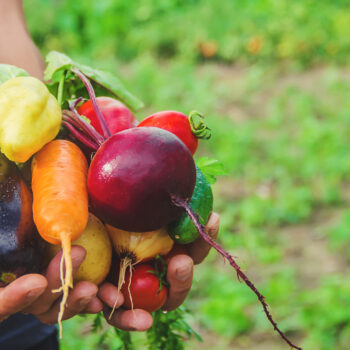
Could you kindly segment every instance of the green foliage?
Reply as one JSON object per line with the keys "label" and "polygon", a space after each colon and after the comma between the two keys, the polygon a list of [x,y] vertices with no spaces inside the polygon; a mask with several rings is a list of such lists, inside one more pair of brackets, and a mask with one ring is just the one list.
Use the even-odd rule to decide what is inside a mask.
{"label": "green foliage", "polygon": [[202,157],[198,159],[197,158],[196,163],[197,165],[205,176],[207,180],[210,184],[214,184],[216,181],[216,177],[218,176],[225,175],[229,174],[225,171],[223,164],[218,161],[218,160],[207,158],[209,157]]}
{"label": "green foliage", "polygon": [[[227,337],[233,338],[240,334],[244,333],[251,329],[253,322],[249,316],[248,309],[257,302],[254,295],[248,291],[244,285],[240,285],[233,272],[233,275],[216,274],[210,275],[210,282],[200,292],[201,299],[200,308],[201,320],[206,328],[213,330]],[[226,299],[225,303],[221,302]]]}
{"label": "green foliage", "polygon": [[339,223],[330,229],[328,233],[330,246],[332,249],[341,253],[345,253],[345,256],[350,260],[350,233],[349,235],[350,229],[350,211],[346,210],[343,214],[343,216]]}
{"label": "green foliage", "polygon": [[118,350],[123,350],[146,349],[146,345],[149,350],[180,350],[185,349],[185,342],[193,338],[199,341],[203,341],[200,336],[188,323],[189,311],[182,306],[175,310],[170,312],[164,312],[160,310],[153,313],[154,321],[154,325],[146,332],[142,334],[136,334],[131,332],[123,331],[107,325],[102,312],[94,316],[81,317],[68,321],[64,323],[64,333],[68,332],[70,336],[63,339],[61,343],[63,350],[70,349],[80,349],[80,345],[84,346],[88,349],[106,349],[106,345],[109,349]]}
{"label": "green foliage", "polygon": [[62,96],[64,96],[64,100],[68,100],[75,96],[83,97],[86,92],[86,87],[82,86],[82,82],[76,77],[75,68],[81,72],[87,77],[94,86],[95,94],[110,95],[115,98],[117,98],[131,108],[136,110],[143,107],[143,103],[129,92],[122,84],[117,76],[111,73],[99,70],[86,66],[74,61],[66,55],[52,50],[46,57],[47,67],[45,71],[45,78],[54,94],[58,91],[60,96],[59,101],[62,100]]}
{"label": "green foliage", "polygon": [[301,315],[304,326],[308,329],[309,335],[305,343],[305,348],[324,350],[331,348],[341,350],[348,349],[348,343],[350,339],[349,327],[350,321],[350,313],[348,312],[350,305],[350,301],[349,297],[350,291],[350,278],[345,274],[344,276],[334,276],[324,279],[322,284],[319,288],[316,293],[312,291],[305,293],[302,300],[304,307]]}
{"label": "green foliage", "polygon": [[154,324],[147,332],[147,345],[149,350],[172,350],[174,349],[181,350],[186,348],[184,342],[194,336],[197,340],[202,341],[201,337],[197,334],[185,320],[186,310],[182,307],[181,307],[173,311],[165,313],[159,310],[154,313]]}
{"label": "green foliage", "polygon": [[228,62],[268,63],[278,61],[295,62],[303,66],[323,62],[347,63],[350,51],[350,16],[347,10],[348,3],[343,0],[332,1],[298,0],[291,2],[287,0],[259,0],[254,2],[233,0],[223,0],[218,2],[214,0],[146,0],[139,2],[105,0],[101,1],[87,0],[79,3],[66,0],[51,2],[43,0],[33,0],[25,3],[31,29],[36,41],[47,50],[55,50],[72,52],[76,55],[88,55],[94,59],[103,59],[107,56],[116,56],[128,60],[151,53],[160,59],[177,58],[195,61],[205,58],[212,58]]}

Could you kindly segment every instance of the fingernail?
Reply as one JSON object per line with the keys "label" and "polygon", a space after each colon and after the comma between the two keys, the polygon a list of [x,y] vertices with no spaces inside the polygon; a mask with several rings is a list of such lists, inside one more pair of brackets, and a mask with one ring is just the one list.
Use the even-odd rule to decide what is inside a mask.
{"label": "fingernail", "polygon": [[218,224],[220,218],[219,214],[218,214],[214,212],[212,212],[208,221],[209,226],[213,226]]}
{"label": "fingernail", "polygon": [[44,292],[45,288],[39,287],[41,288],[35,288],[30,290],[27,294],[27,296],[26,294],[27,299],[31,299],[38,296]]}
{"label": "fingernail", "polygon": [[192,271],[192,266],[188,264],[185,265],[179,268],[177,268],[176,272],[176,276],[178,280],[183,281],[184,281],[190,278]]}
{"label": "fingernail", "polygon": [[79,301],[79,304],[81,307],[86,306],[89,304],[92,299],[92,297],[83,297],[85,298],[81,298]]}

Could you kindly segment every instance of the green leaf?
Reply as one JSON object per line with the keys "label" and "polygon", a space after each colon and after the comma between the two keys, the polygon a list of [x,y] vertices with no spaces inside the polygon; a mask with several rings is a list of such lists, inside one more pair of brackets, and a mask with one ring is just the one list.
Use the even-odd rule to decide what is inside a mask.
{"label": "green leaf", "polygon": [[97,313],[93,320],[92,329],[93,332],[96,332],[102,329],[103,315],[102,313]]}
{"label": "green leaf", "polygon": [[55,51],[51,51],[46,57],[47,66],[44,77],[48,83],[49,81],[50,89],[54,94],[57,90],[57,86],[63,74],[66,74],[65,79],[67,87],[63,93],[64,99],[75,97],[84,95],[81,91],[82,87],[81,83],[77,80],[75,76],[71,71],[74,68],[78,69],[89,78],[96,91],[97,95],[101,94],[114,97],[118,99],[134,110],[139,109],[143,107],[143,103],[126,89],[118,77],[111,73],[97,69],[92,68],[74,61],[69,57],[64,54]]}
{"label": "green leaf", "polygon": [[216,181],[216,177],[222,175],[227,175],[228,173],[225,169],[222,163],[217,160],[206,157],[202,157],[195,161],[197,165],[205,176],[207,180],[210,184],[214,184]]}
{"label": "green leaf", "polygon": [[29,76],[29,74],[24,70],[15,66],[10,65],[6,64],[0,64],[0,85],[6,81],[16,77],[23,76]]}
{"label": "green leaf", "polygon": [[[54,51],[50,51],[46,57],[47,66],[45,71],[44,76],[45,81],[49,81],[51,80],[54,82],[59,82],[59,78],[64,71],[66,70],[70,70],[74,63],[69,57],[61,53]],[[59,74],[56,74],[60,71],[60,72],[63,72]]]}
{"label": "green leaf", "polygon": [[170,350],[174,349],[179,350],[184,350],[185,346],[184,342],[194,336],[199,341],[203,341],[199,334],[195,332],[187,322],[186,317],[189,312],[182,305],[174,311],[164,313],[161,309],[153,313],[154,320],[153,325],[147,332],[147,342],[149,350]]}
{"label": "green leaf", "polygon": [[121,345],[119,348],[121,350],[131,350],[135,349],[132,341],[131,334],[130,332],[121,330],[117,328],[114,328],[115,335],[120,339],[122,344]]}

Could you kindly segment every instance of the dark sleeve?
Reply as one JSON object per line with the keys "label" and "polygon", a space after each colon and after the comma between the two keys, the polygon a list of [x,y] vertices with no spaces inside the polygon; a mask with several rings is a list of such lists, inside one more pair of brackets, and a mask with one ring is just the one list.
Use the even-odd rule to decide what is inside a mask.
{"label": "dark sleeve", "polygon": [[0,350],[25,350],[41,342],[55,331],[56,327],[55,325],[46,325],[41,323],[38,319],[31,315],[17,314],[0,323]]}

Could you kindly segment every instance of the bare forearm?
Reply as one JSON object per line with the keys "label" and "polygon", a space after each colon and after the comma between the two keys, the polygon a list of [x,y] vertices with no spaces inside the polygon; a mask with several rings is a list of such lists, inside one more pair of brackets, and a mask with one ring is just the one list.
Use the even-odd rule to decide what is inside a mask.
{"label": "bare forearm", "polygon": [[37,48],[31,39],[26,26],[22,3],[22,0],[0,0],[0,63],[5,63],[15,65],[24,69],[33,76],[40,78],[43,76],[44,64],[43,60]]}

